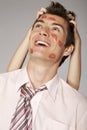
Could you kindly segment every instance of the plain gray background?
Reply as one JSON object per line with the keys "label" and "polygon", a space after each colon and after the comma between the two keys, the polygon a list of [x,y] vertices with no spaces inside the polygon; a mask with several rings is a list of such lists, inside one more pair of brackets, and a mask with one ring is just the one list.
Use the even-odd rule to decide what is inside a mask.
{"label": "plain gray background", "polygon": [[[0,0],[0,61],[0,73],[6,72],[6,69],[9,62],[13,54],[17,48],[19,44],[22,40],[26,33],[28,29],[32,24],[34,21],[36,17],[37,11],[42,7],[47,7],[50,2],[50,0]],[[69,10],[73,11],[75,12],[77,16],[78,28],[82,41],[82,73],[80,86],[80,90],[79,90],[83,95],[87,96],[87,68],[86,70],[87,62],[87,23],[87,0],[55,0],[53,1],[57,1],[63,4]],[[68,65],[68,59],[61,67],[59,71],[60,76],[66,80]],[[25,63],[26,65],[26,62]]]}

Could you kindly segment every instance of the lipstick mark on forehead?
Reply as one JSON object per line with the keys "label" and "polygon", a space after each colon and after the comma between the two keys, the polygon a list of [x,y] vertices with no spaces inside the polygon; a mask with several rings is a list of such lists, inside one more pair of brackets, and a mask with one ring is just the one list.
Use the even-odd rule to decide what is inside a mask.
{"label": "lipstick mark on forehead", "polygon": [[53,21],[57,21],[56,20],[54,17],[50,16],[43,15],[39,18],[51,20]]}
{"label": "lipstick mark on forehead", "polygon": [[48,17],[46,15],[42,15],[40,18],[44,19]]}
{"label": "lipstick mark on forehead", "polygon": [[49,20],[56,21],[56,19],[55,18],[51,16],[52,17],[48,17]]}
{"label": "lipstick mark on forehead", "polygon": [[51,53],[49,56],[49,58],[53,59],[57,57],[56,56],[54,53]]}

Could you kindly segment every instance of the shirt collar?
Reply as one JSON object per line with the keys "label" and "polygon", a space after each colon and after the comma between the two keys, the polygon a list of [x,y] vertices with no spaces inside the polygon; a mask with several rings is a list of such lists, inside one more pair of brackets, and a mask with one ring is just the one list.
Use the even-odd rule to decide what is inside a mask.
{"label": "shirt collar", "polygon": [[58,75],[57,74],[52,78],[54,79],[52,79],[45,84],[47,87],[50,95],[54,101],[55,101],[57,94],[59,81]]}
{"label": "shirt collar", "polygon": [[[54,101],[56,99],[58,88],[59,79],[57,73],[54,77],[45,84],[44,84],[47,88],[50,95],[53,99]],[[25,66],[24,68],[20,69],[16,80],[16,91],[18,91],[22,85],[26,84],[27,83],[31,84],[30,83],[30,81],[28,76],[27,69]]]}
{"label": "shirt collar", "polygon": [[29,82],[29,76],[28,78],[27,68],[25,67],[21,69],[20,68],[18,75],[17,74],[16,85],[16,91],[18,91],[22,85],[23,85]]}

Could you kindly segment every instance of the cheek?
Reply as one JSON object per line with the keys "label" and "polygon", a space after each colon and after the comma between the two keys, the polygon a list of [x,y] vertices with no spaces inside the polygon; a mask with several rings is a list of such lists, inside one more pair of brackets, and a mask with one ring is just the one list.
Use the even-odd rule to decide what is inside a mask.
{"label": "cheek", "polygon": [[54,41],[57,41],[57,35],[55,34],[51,34],[52,38],[56,40]]}
{"label": "cheek", "polygon": [[61,47],[63,46],[63,44],[59,39],[58,44],[58,46]]}
{"label": "cheek", "polygon": [[54,59],[56,58],[56,55],[53,53],[52,52],[49,56],[49,58]]}
{"label": "cheek", "polygon": [[30,49],[30,53],[32,54],[33,53],[33,49],[31,47]]}
{"label": "cheek", "polygon": [[63,45],[63,44],[60,40],[58,41],[58,36],[55,34],[51,34],[52,38],[55,39],[56,42],[58,42],[58,45],[60,47],[64,46]]}

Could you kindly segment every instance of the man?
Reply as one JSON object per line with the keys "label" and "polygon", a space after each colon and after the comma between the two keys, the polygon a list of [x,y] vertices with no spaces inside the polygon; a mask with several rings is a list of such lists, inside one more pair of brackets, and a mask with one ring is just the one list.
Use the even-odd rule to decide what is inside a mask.
{"label": "man", "polygon": [[[58,69],[59,67],[69,55],[73,52],[74,46],[74,36],[73,25],[69,22],[68,13],[68,12],[61,4],[52,2],[50,6],[48,7],[47,8],[47,12],[39,17],[34,23],[30,36],[29,43],[29,52],[30,56],[29,61],[26,68],[4,74],[1,74],[0,79],[0,100],[1,104],[0,111],[0,129],[5,130],[19,130],[23,129],[28,126],[27,130],[28,128],[29,130],[32,125],[32,130],[87,130],[87,100],[79,94],[76,90],[71,87],[57,75]],[[22,90],[26,87],[31,90],[30,91],[35,93],[35,94],[30,101],[29,97],[31,97],[31,95],[30,94],[28,98],[28,109],[26,107],[25,113],[27,110],[28,114],[26,115],[27,121],[23,120],[25,122],[22,122],[23,115],[18,118],[18,121],[16,118],[16,124],[14,120],[16,117],[14,113],[18,113],[20,112],[15,112],[15,110],[20,108],[17,107],[17,104],[20,99],[20,94],[24,96],[25,91]],[[33,111],[32,112],[30,117],[28,110]],[[19,121],[21,117],[21,123]],[[29,104],[32,108],[30,109]],[[31,118],[32,117],[32,121],[31,123]],[[26,101],[27,103],[27,98]]]}
{"label": "man", "polygon": [[[69,22],[73,24],[74,28],[74,33],[75,41],[74,39],[75,45],[74,50],[71,56],[70,57],[68,72],[66,80],[69,85],[77,90],[79,89],[80,80],[81,76],[81,39],[79,33],[77,29],[77,22],[75,16],[76,15],[72,13],[74,12],[68,12],[68,16],[70,20]],[[29,41],[29,39],[32,28],[30,28],[20,44],[19,45],[11,59],[9,63],[7,68],[7,72],[19,69],[22,67],[27,55],[28,55]],[[38,12],[37,14],[37,18],[45,13],[46,13],[46,9],[45,8],[41,8]]]}

